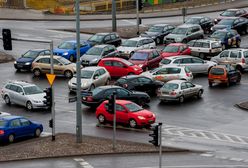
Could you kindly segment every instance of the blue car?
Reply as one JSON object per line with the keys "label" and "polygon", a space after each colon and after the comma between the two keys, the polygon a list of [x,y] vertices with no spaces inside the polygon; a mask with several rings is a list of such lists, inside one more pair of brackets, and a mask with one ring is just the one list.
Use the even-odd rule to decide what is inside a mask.
{"label": "blue car", "polygon": [[240,47],[241,42],[241,38],[239,34],[238,34],[236,30],[230,29],[225,29],[221,30],[218,30],[213,33],[210,37],[210,39],[213,39],[221,41],[222,49],[225,50],[227,48],[233,47],[234,46],[238,48]]}
{"label": "blue car", "polygon": [[26,70],[30,71],[31,69],[32,63],[35,59],[36,58],[39,56],[44,55],[50,55],[50,50],[46,49],[31,49],[33,50],[29,50],[14,62],[14,66],[18,71],[21,70]]}
{"label": "blue car", "polygon": [[[71,61],[71,62],[75,61],[77,56],[77,52],[76,50],[77,44],[75,40],[73,41],[66,41],[60,44],[57,49],[53,49],[55,50],[53,51],[54,55],[62,56],[63,57]],[[91,48],[91,46],[88,42],[84,41],[81,41],[80,44],[80,56],[81,56],[87,51]]]}
{"label": "blue car", "polygon": [[3,142],[11,143],[15,141],[16,139],[24,137],[31,137],[29,136],[35,137],[39,137],[42,131],[43,131],[43,125],[29,120],[24,117],[20,116],[16,116],[10,115],[8,116],[4,116],[0,118],[0,141]]}

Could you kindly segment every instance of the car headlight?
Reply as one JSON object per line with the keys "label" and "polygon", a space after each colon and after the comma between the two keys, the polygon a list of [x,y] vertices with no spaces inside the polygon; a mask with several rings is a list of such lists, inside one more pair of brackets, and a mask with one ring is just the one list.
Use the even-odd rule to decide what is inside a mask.
{"label": "car headlight", "polygon": [[153,39],[154,39],[157,37],[155,36],[150,37]]}
{"label": "car headlight", "polygon": [[85,82],[81,84],[81,87],[86,87],[88,84],[88,82]]}
{"label": "car headlight", "polygon": [[135,72],[136,71],[140,70],[138,68],[134,68]]}
{"label": "car headlight", "polygon": [[66,52],[62,54],[65,56],[68,55],[68,52]]}
{"label": "car headlight", "polygon": [[182,40],[182,38],[176,38],[175,41],[177,42],[181,42]]}
{"label": "car headlight", "polygon": [[29,62],[25,63],[25,65],[30,65],[31,63],[32,62]]}
{"label": "car headlight", "polygon": [[94,63],[98,61],[98,59],[96,58],[90,61],[93,63]]}
{"label": "car headlight", "polygon": [[213,31],[213,27],[211,27],[210,30]]}
{"label": "car headlight", "polygon": [[219,21],[217,20],[219,19],[214,19],[215,22]]}
{"label": "car headlight", "polygon": [[41,101],[37,100],[33,100],[34,103],[41,103]]}
{"label": "car headlight", "polygon": [[143,66],[143,64],[139,64],[138,66],[142,68]]}
{"label": "car headlight", "polygon": [[17,64],[16,60],[15,62],[14,60],[14,64]]}
{"label": "car headlight", "polygon": [[138,116],[138,119],[143,120],[147,119],[146,118],[142,116]]}

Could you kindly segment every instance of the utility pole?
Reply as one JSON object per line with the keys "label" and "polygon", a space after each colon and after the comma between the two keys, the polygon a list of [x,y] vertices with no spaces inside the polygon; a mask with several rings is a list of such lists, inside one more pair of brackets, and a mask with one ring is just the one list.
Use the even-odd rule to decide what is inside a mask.
{"label": "utility pole", "polygon": [[76,14],[76,34],[77,48],[77,52],[76,69],[77,87],[77,95],[76,112],[76,141],[77,143],[81,143],[82,141],[82,123],[81,106],[81,73],[80,56],[80,22],[79,5],[79,0],[76,0],[76,6],[75,4]]}
{"label": "utility pole", "polygon": [[116,0],[112,0],[112,31],[115,32],[117,31],[116,24]]}
{"label": "utility pole", "polygon": [[[53,120],[52,125],[52,141],[56,140],[55,139],[55,107],[54,96],[54,92],[53,85],[51,85],[52,97],[52,105],[51,109],[52,113],[52,122]],[[50,44],[50,58],[51,66],[50,73],[53,74],[54,74],[54,70],[53,55],[53,41],[51,41]]]}
{"label": "utility pole", "polygon": [[137,35],[141,34],[139,32],[139,21],[140,23],[139,18],[139,0],[136,0],[136,12],[137,26]]}

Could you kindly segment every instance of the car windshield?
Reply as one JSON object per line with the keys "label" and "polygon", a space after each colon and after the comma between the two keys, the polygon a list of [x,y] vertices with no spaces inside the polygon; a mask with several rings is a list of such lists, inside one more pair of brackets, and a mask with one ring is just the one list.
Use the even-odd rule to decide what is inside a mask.
{"label": "car windshield", "polygon": [[129,40],[127,40],[123,42],[122,46],[127,47],[136,47],[137,45],[137,41]]}
{"label": "car windshield", "polygon": [[222,68],[212,68],[210,72],[211,74],[216,75],[224,75],[224,69]]}
{"label": "car windshield", "polygon": [[163,85],[162,89],[165,90],[173,90],[178,89],[179,85],[175,83],[167,83]]}
{"label": "car windshield", "polygon": [[22,57],[25,58],[35,58],[40,54],[38,53],[40,52],[36,51],[29,50],[29,51],[25,53]]}
{"label": "car windshield", "polygon": [[221,31],[216,31],[209,37],[213,38],[217,38],[220,39],[225,37],[227,32]]}
{"label": "car windshield", "polygon": [[160,62],[163,64],[170,64],[171,60],[169,59],[164,59]]}
{"label": "car windshield", "polygon": [[67,65],[71,64],[72,63],[68,60],[62,57],[59,57],[57,60],[61,62],[62,64]]}
{"label": "car windshield", "polygon": [[233,11],[227,10],[225,11],[219,15],[223,16],[232,17],[236,15],[236,11]]}
{"label": "car windshield", "polygon": [[87,79],[91,79],[94,73],[94,71],[86,70],[81,70],[81,78]]}
{"label": "car windshield", "polygon": [[58,47],[60,49],[74,49],[75,48],[75,44],[70,42],[65,42],[61,43]]}
{"label": "car windshield", "polygon": [[149,53],[143,52],[135,52],[130,59],[131,60],[147,60]]}
{"label": "car windshield", "polygon": [[200,19],[202,18],[190,18],[185,22],[188,24],[199,24],[200,23]]}
{"label": "car windshield", "polygon": [[6,121],[4,120],[0,120],[0,127],[2,127],[6,125]]}
{"label": "car windshield", "polygon": [[103,41],[104,35],[100,35],[96,34],[92,36],[88,39],[88,41],[101,42]]}
{"label": "car windshield", "polygon": [[86,53],[88,55],[101,55],[103,48],[97,47],[92,47],[94,48],[90,48]]}
{"label": "car windshield", "polygon": [[149,31],[147,32],[162,32],[163,31],[163,27],[157,26],[153,26],[147,30]]}
{"label": "car windshield", "polygon": [[98,87],[96,88],[92,91],[92,94],[93,96],[98,94],[99,93],[104,89]]}
{"label": "car windshield", "polygon": [[172,32],[172,34],[186,34],[187,32],[187,28],[175,28]]}
{"label": "car windshield", "polygon": [[163,49],[163,52],[172,53],[177,53],[179,49],[179,46],[175,46],[171,45],[172,46],[169,45],[167,46]]}
{"label": "car windshield", "polygon": [[137,112],[143,110],[143,108],[139,106],[138,105],[133,103],[128,103],[130,104],[125,104],[126,108],[131,112]]}
{"label": "car windshield", "polygon": [[38,94],[43,93],[43,90],[36,86],[28,86],[30,87],[25,87],[23,88],[26,95]]}
{"label": "car windshield", "polygon": [[233,25],[234,19],[223,19],[217,24],[222,25],[229,25],[227,26],[232,25]]}

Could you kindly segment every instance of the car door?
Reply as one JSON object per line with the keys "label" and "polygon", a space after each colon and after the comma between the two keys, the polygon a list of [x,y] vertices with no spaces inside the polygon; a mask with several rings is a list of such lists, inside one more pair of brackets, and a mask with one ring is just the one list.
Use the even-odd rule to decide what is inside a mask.
{"label": "car door", "polygon": [[145,40],[139,40],[137,43],[137,49],[136,47],[135,52],[137,50],[144,49],[146,47]]}
{"label": "car door", "polygon": [[106,71],[105,69],[101,69],[99,70],[100,76],[100,80],[101,78],[99,85],[106,85],[107,80],[109,80],[109,76]]}
{"label": "car door", "polygon": [[138,78],[139,86],[139,91],[148,92],[152,91],[156,89],[154,83],[153,85],[153,81],[149,78],[145,77],[140,77]]}
{"label": "car door", "polygon": [[63,74],[64,70],[64,64],[57,60],[58,59],[53,59],[54,69],[54,73],[57,74]]}
{"label": "car door", "polygon": [[34,128],[32,128],[30,121],[24,118],[21,118],[20,120],[21,126],[21,128],[25,133],[24,137],[25,136],[29,136],[27,135],[32,136],[34,135],[34,130],[35,132]]}
{"label": "car door", "polygon": [[188,68],[194,73],[204,73],[208,72],[208,68],[209,68],[207,63],[205,63],[205,61],[199,58],[192,58],[192,62],[190,66]]}
{"label": "car door", "polygon": [[16,85],[12,84],[11,83],[9,90],[9,97],[11,102],[19,104],[18,103],[18,100],[17,102],[16,97],[18,93],[17,94],[17,89],[18,89]]}
{"label": "car door", "polygon": [[116,89],[116,94],[117,92],[116,97],[117,99],[132,100],[134,99],[132,95],[131,95],[129,91],[123,88],[120,88]]}
{"label": "car door", "polygon": [[191,69],[195,70],[194,69],[194,67],[192,65],[192,58],[181,58],[180,65],[182,66],[186,66],[194,73]]}
{"label": "car door", "polygon": [[129,119],[128,118],[128,113],[125,108],[121,105],[120,104],[116,104],[116,121],[119,123],[128,123]]}
{"label": "car door", "polygon": [[80,56],[81,56],[86,53],[86,51],[90,48],[86,46],[88,45],[84,42],[80,42]]}
{"label": "car door", "polygon": [[104,62],[103,60],[103,65],[108,72],[109,72],[110,76],[114,76],[116,72],[114,71],[113,62],[114,61],[109,60],[105,60]]}
{"label": "car door", "polygon": [[186,98],[190,96],[190,92],[188,86],[187,88],[186,82],[182,82],[184,83],[181,83],[181,87],[182,95]]}
{"label": "car door", "polygon": [[150,67],[155,68],[159,66],[159,62],[162,60],[162,56],[160,56],[159,52],[157,50],[153,50],[152,55],[152,61],[153,59],[152,64]]}
{"label": "car door", "polygon": [[217,62],[221,62],[226,61],[229,59],[229,53],[231,53],[227,50],[224,50],[226,51],[221,52],[218,57],[216,57]]}
{"label": "car door", "polygon": [[113,62],[112,60],[113,66],[113,72],[114,76],[124,76],[128,74],[128,67],[121,62],[119,61],[114,60]]}
{"label": "car door", "polygon": [[152,78],[156,80],[162,81],[163,82],[167,82],[168,81],[167,77],[169,72],[168,73],[168,68],[162,68],[152,74]]}
{"label": "car door", "polygon": [[23,89],[19,86],[17,86],[15,97],[16,102],[17,104],[25,106],[26,104],[27,99],[26,98],[24,94],[24,93]]}
{"label": "car door", "polygon": [[241,56],[241,52],[237,51],[233,51],[235,50],[232,51],[231,50],[228,58],[228,61],[232,62],[230,63],[235,63],[236,64],[240,62]]}
{"label": "car door", "polygon": [[111,36],[109,35],[108,35],[104,37],[104,44],[112,44]]}
{"label": "car door", "polygon": [[40,59],[39,59],[38,63],[40,68],[43,73],[50,73],[51,66],[50,62],[50,58],[42,58]]}
{"label": "car door", "polygon": [[112,40],[111,44],[115,46],[118,46],[119,44],[118,40],[115,34],[113,34],[109,35],[111,36],[111,42]]}
{"label": "car door", "polygon": [[93,76],[93,82],[96,88],[97,87],[102,85],[102,83],[103,79],[104,81],[103,77],[104,76],[100,74],[100,70],[99,70],[95,71],[95,72]]}
{"label": "car door", "polygon": [[23,137],[26,133],[26,130],[23,130],[19,119],[14,119],[10,121],[9,128],[9,133],[10,131],[13,135],[14,133],[15,138]]}
{"label": "car door", "polygon": [[185,83],[187,87],[188,97],[191,97],[197,94],[195,93],[197,92],[195,88],[195,85],[190,82],[185,82]]}

